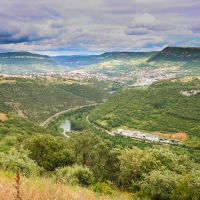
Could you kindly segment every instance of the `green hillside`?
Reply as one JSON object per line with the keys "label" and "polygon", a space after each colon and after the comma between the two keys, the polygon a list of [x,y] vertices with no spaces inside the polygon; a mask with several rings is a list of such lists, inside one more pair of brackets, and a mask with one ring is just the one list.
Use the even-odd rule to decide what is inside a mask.
{"label": "green hillside", "polygon": [[[192,197],[186,199],[198,199],[200,186],[199,173],[200,165],[196,163],[189,157],[193,154],[185,149],[180,149],[154,145],[150,148],[140,149],[133,146],[133,148],[113,147],[110,141],[98,137],[96,133],[88,131],[76,132],[71,132],[69,138],[62,135],[57,135],[48,129],[39,126],[31,121],[11,115],[8,115],[6,120],[0,122],[0,166],[1,196],[5,199],[10,199],[17,194],[22,198],[26,200],[35,199],[57,199],[55,198],[64,199],[125,199],[164,199],[169,200],[182,198],[186,196]],[[14,175],[19,169],[20,173],[16,175],[14,180]],[[18,190],[15,186],[19,186]],[[199,153],[197,157],[199,160]],[[159,190],[157,189],[159,184]]]}
{"label": "green hillside", "polygon": [[38,78],[34,79],[12,78],[0,78],[0,89],[1,93],[0,105],[0,109],[5,112],[12,112],[16,113],[21,116],[37,121],[42,121],[54,114],[60,111],[79,106],[87,105],[93,103],[99,103],[103,101],[107,97],[107,93],[102,89],[95,86],[85,84],[75,83],[70,83],[66,80],[59,79],[55,79],[51,78],[50,80],[46,79]]}
{"label": "green hillside", "polygon": [[183,132],[189,135],[188,141],[193,138],[198,138],[195,145],[199,146],[200,132],[200,96],[200,92],[199,88],[200,82],[199,78],[183,78],[181,79],[173,79],[165,81],[156,82],[147,89],[129,89],[112,95],[106,103],[94,109],[90,115],[90,119],[97,124],[104,127],[109,130],[114,128],[125,127],[128,129],[132,129],[143,130],[149,132],[157,132],[170,134]]}

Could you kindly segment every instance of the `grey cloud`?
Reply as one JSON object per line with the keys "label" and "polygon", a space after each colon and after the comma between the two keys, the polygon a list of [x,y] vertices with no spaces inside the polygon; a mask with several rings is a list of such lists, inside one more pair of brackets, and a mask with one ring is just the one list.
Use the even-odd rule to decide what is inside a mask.
{"label": "grey cloud", "polygon": [[[13,48],[41,49],[45,50],[54,49],[80,48],[87,49],[103,49],[107,50],[117,48],[118,50],[138,48],[146,48],[151,45],[153,49],[155,44],[162,45],[168,42],[168,36],[178,44],[178,38],[194,34],[198,35],[199,29],[196,25],[191,28],[191,24],[198,24],[200,17],[197,12],[192,13],[192,9],[197,10],[199,4],[199,0],[188,1],[190,0],[148,0],[148,2],[143,0],[109,0],[105,1],[97,0],[90,0],[86,1],[78,0],[36,0],[32,1],[18,0],[10,0],[0,3],[0,23],[4,22],[4,26],[0,26],[0,42],[4,48]],[[186,39],[182,43],[187,42]]]}

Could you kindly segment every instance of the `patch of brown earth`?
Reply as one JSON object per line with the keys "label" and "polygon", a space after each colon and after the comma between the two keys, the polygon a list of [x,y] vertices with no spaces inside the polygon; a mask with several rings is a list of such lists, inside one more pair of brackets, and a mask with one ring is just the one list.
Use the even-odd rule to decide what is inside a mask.
{"label": "patch of brown earth", "polygon": [[172,134],[168,133],[167,134],[159,132],[155,132],[153,133],[162,137],[165,137],[179,140],[184,141],[188,138],[188,137],[187,133],[181,132]]}
{"label": "patch of brown earth", "polygon": [[0,121],[6,121],[8,118],[6,114],[1,112],[0,113]]}

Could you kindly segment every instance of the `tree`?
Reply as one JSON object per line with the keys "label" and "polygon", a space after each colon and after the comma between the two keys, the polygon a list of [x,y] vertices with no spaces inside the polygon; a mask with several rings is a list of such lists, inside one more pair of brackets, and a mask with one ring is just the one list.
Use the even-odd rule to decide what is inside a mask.
{"label": "tree", "polygon": [[69,139],[72,148],[75,156],[76,163],[79,165],[86,166],[90,168],[93,172],[96,179],[104,179],[109,177],[109,173],[111,170],[110,168],[106,167],[109,161],[113,156],[113,164],[117,162],[114,157],[117,154],[111,153],[112,147],[110,142],[105,140],[104,141],[90,132],[86,131],[82,131],[84,132],[74,132]]}
{"label": "tree", "polygon": [[37,175],[40,171],[41,170],[37,164],[32,160],[28,157],[29,152],[27,150],[21,149],[19,151],[14,148],[11,148],[9,151],[0,153],[0,167],[1,169],[11,171],[15,173],[19,170],[23,175],[28,176],[33,175]]}
{"label": "tree", "polygon": [[120,165],[120,178],[122,186],[124,189],[133,190],[138,181],[141,180],[142,177],[144,173],[147,173],[151,171],[156,168],[156,159],[145,151],[142,150],[138,148],[134,147],[133,149],[126,149],[122,151],[120,157],[119,155]]}
{"label": "tree", "polygon": [[37,164],[47,170],[51,171],[58,167],[61,167],[67,165],[71,165],[74,163],[74,159],[71,151],[70,150],[69,144],[67,140],[63,137],[57,137],[47,134],[42,134],[38,135],[31,136],[26,140],[24,142],[24,147],[30,151],[30,157],[37,162]]}
{"label": "tree", "polygon": [[[170,195],[175,188],[177,183],[181,178],[181,175],[179,175],[175,173],[168,170],[162,171],[160,171],[156,170],[158,171],[153,171],[149,174],[145,174],[144,177],[144,178],[139,184],[141,190],[138,194],[143,197],[149,197],[153,200],[170,200]],[[176,199],[180,199],[182,198],[178,198]]]}

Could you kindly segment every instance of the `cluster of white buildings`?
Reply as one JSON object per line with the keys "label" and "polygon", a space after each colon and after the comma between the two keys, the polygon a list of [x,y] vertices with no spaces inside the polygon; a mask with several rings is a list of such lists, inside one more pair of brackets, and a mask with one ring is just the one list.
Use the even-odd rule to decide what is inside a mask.
{"label": "cluster of white buildings", "polygon": [[159,137],[159,136],[147,133],[142,132],[140,131],[126,130],[122,129],[118,129],[118,130],[112,132],[112,134],[121,134],[125,136],[131,137],[136,139],[152,141],[153,142],[160,142],[164,143],[177,144],[179,143],[179,140],[171,140],[164,138]]}
{"label": "cluster of white buildings", "polygon": [[188,91],[180,91],[181,94],[185,96],[189,96],[194,95],[200,93],[200,90],[192,90]]}
{"label": "cluster of white buildings", "polygon": [[164,80],[174,78],[176,77],[177,73],[167,73],[165,69],[154,69],[150,71],[148,70],[144,71],[140,71],[135,74],[135,75],[137,78],[136,83],[132,85],[129,86],[139,86],[150,85],[154,82],[160,80]]}

